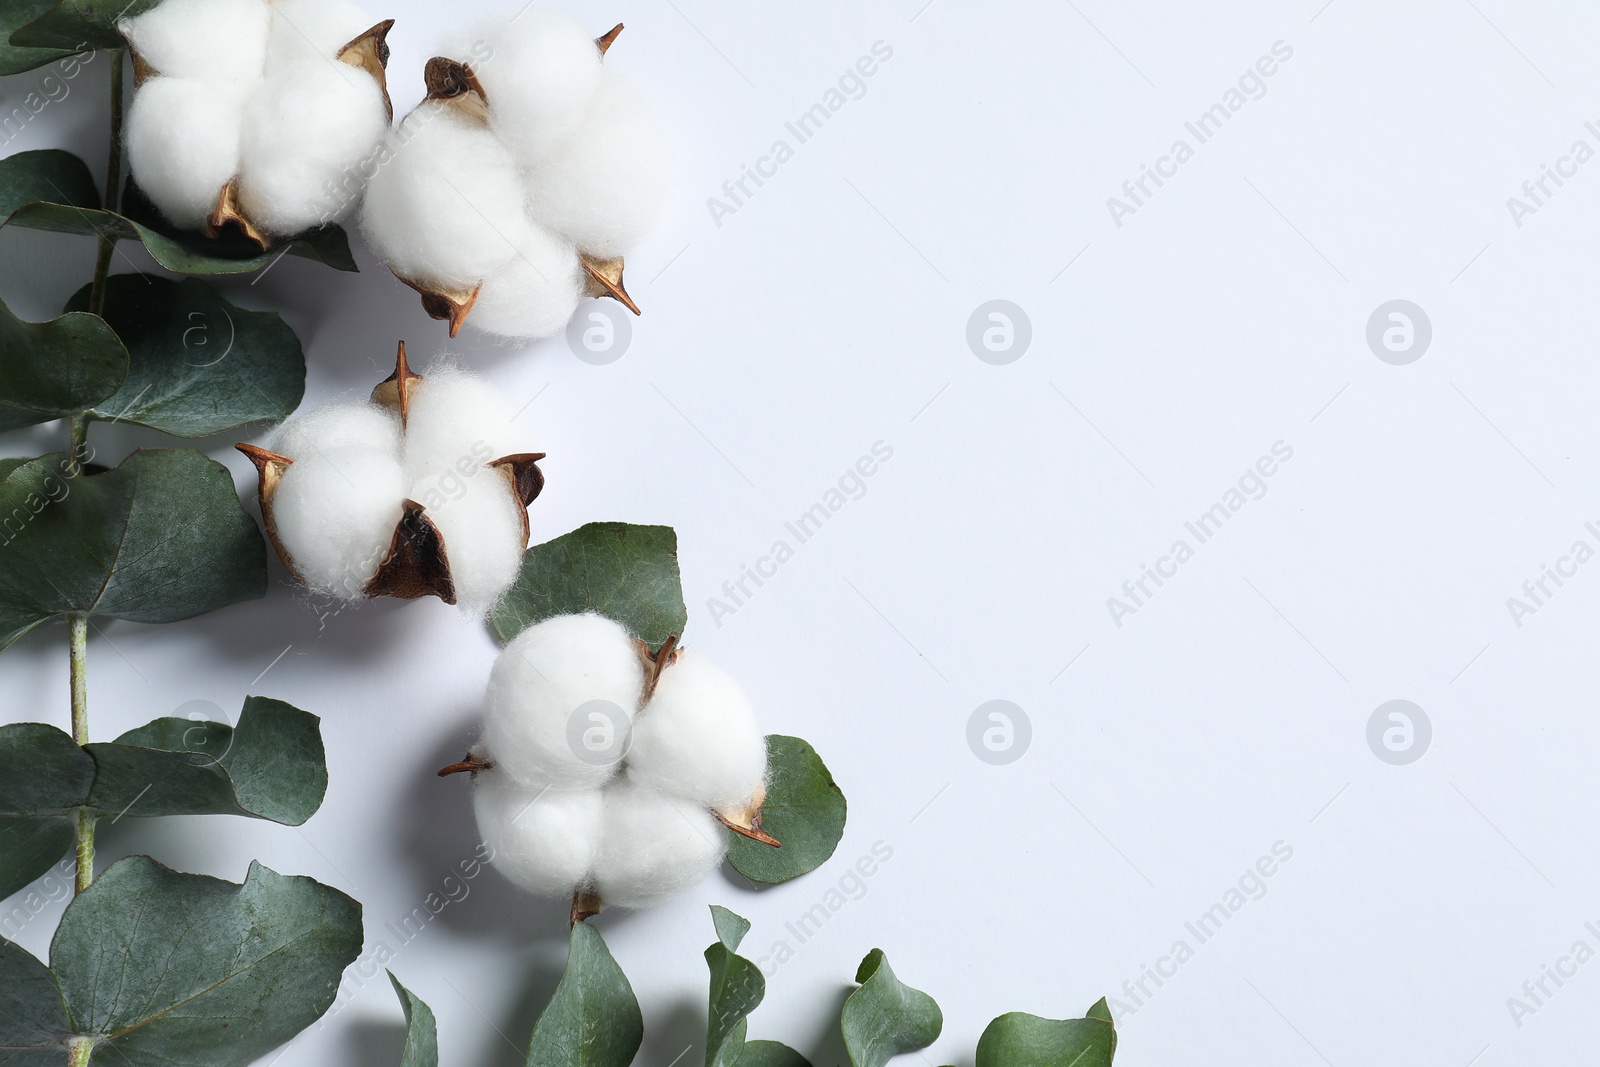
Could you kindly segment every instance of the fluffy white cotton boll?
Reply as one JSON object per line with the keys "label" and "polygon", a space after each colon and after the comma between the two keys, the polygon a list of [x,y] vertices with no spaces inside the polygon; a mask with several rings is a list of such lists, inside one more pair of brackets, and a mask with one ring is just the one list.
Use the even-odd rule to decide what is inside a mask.
{"label": "fluffy white cotton boll", "polygon": [[633,908],[648,907],[696,885],[718,867],[727,849],[727,831],[700,804],[667,795],[652,786],[623,777],[604,790],[604,825],[600,851],[595,863],[593,877],[595,889],[605,904]]}
{"label": "fluffy white cotton boll", "polygon": [[411,281],[444,289],[472,289],[509,259],[524,238],[523,181],[509,152],[481,121],[460,113],[457,109],[439,101],[419,105],[390,137],[388,158],[369,181],[360,221],[369,242],[396,274]]}
{"label": "fluffy white cotton boll", "polygon": [[266,55],[268,73],[275,72],[291,64],[312,58],[331,59],[347,44],[370,28],[378,20],[370,18],[357,7],[343,0],[273,0],[268,6],[270,13],[270,27]]}
{"label": "fluffy white cotton boll", "polygon": [[545,160],[577,127],[602,78],[601,53],[590,31],[570,17],[546,11],[529,10],[508,21],[502,18],[479,25],[473,39],[493,46],[493,59],[479,62],[464,48],[453,56],[473,68],[490,102],[490,126],[525,166]]}
{"label": "fluffy white cotton boll", "polygon": [[671,151],[664,132],[641,95],[614,73],[606,70],[595,96],[574,134],[555,155],[529,169],[529,208],[536,219],[576,244],[580,250],[604,259],[621,255],[644,237],[660,216],[670,185]]}
{"label": "fluffy white cotton boll", "polygon": [[498,769],[528,786],[550,785],[567,790],[599,787],[616,775],[643,684],[643,671],[627,632],[615,622],[593,614],[558,616],[532,626],[510,642],[494,664],[486,696],[483,741]]}
{"label": "fluffy white cotton boll", "polygon": [[222,188],[238,171],[243,94],[236,88],[176,78],[157,77],[147,80],[136,93],[126,122],[125,141],[132,176],[150,199],[173,224],[186,229],[199,229],[215,208]]}
{"label": "fluffy white cotton boll", "polygon": [[463,462],[481,464],[524,450],[517,447],[511,427],[517,412],[509,397],[486,380],[449,363],[431,365],[421,380],[412,384],[405,427],[404,460],[409,477],[422,480],[435,471],[458,469]]}
{"label": "fluffy white cotton boll", "polygon": [[577,250],[568,242],[531,222],[515,256],[486,279],[467,320],[475,328],[506,337],[533,338],[549,336],[561,332],[584,297],[583,271]]}
{"label": "fluffy white cotton boll", "polygon": [[466,477],[452,471],[410,485],[410,499],[435,502],[426,505],[426,513],[442,536],[457,603],[468,614],[485,615],[517,577],[526,545],[521,516],[524,509],[505,476],[495,469],[479,467]]}
{"label": "fluffy white cotton boll", "polygon": [[268,6],[260,0],[165,0],[144,13],[119,21],[118,28],[138,56],[158,73],[172,77],[248,84],[263,77],[268,36]]}
{"label": "fluffy white cotton boll", "polygon": [[315,59],[292,66],[272,75],[252,94],[243,118],[239,166],[241,207],[254,224],[273,234],[292,234],[345,217],[359,201],[364,183],[362,163],[370,157],[390,127],[381,87],[367,71],[335,60]]}
{"label": "fluffy white cotton boll", "polygon": [[654,693],[637,718],[627,762],[630,776],[666,791],[723,812],[743,811],[762,784],[766,773],[766,750],[763,736],[744,690],[734,679],[699,654],[689,649],[661,674]]}
{"label": "fluffy white cotton boll", "polygon": [[353,447],[370,449],[382,452],[398,460],[401,455],[401,429],[398,415],[386,408],[370,403],[329,405],[292,418],[281,426],[271,440],[271,450],[295,460],[322,454],[333,454]]}
{"label": "fluffy white cotton boll", "polygon": [[277,536],[304,582],[316,591],[348,600],[358,599],[389,551],[404,499],[400,465],[393,456],[375,449],[348,448],[297,459],[283,474],[271,503]]}
{"label": "fluffy white cotton boll", "polygon": [[491,865],[510,881],[527,891],[543,896],[570,896],[575,889],[587,882],[600,846],[604,803],[600,791],[562,792],[550,789],[525,787],[494,769],[477,773],[474,783],[474,808],[480,837],[492,850]]}

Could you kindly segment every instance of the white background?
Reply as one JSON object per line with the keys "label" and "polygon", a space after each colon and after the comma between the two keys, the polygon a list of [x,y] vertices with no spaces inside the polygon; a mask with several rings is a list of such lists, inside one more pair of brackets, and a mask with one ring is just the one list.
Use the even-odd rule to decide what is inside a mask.
{"label": "white background", "polygon": [[[1575,1064],[1595,1046],[1600,963],[1589,962],[1518,1026],[1506,1004],[1600,920],[1594,699],[1600,562],[1590,562],[1518,627],[1506,603],[1600,519],[1600,462],[1594,453],[1600,161],[1585,166],[1518,227],[1505,201],[1591,132],[1600,16],[1571,4],[1454,0],[1193,4],[898,2],[718,6],[699,0],[626,0],[572,7],[596,32],[627,22],[610,58],[653,96],[681,151],[677,196],[657,235],[629,258],[629,286],[644,310],[624,359],[605,367],[580,362],[560,337],[517,349],[466,332],[450,347],[523,400],[527,448],[548,451],[549,488],[531,511],[536,541],[601,518],[676,526],[694,643],[744,679],[771,729],[812,739],[850,798],[850,825],[833,861],[807,878],[760,893],[722,875],[667,907],[597,920],[639,994],[649,1031],[639,1064],[699,1063],[712,901],[751,917],[750,955],[791,942],[750,1033],[791,1042],[820,1066],[840,1061],[836,1013],[860,958],[874,946],[945,1007],[946,1029],[925,1062],[967,1064],[985,1023],[1005,1010],[1076,1016],[1103,994],[1122,1000],[1120,1064]],[[301,830],[220,817],[121,824],[103,834],[102,858],[145,850],[174,867],[241,879],[251,858],[335,884],[364,902],[372,948],[475,848],[466,781],[431,775],[464,751],[495,646],[486,631],[440,603],[376,603],[320,622],[275,563],[269,598],[170,627],[101,622],[90,644],[93,731],[99,739],[203,700],[231,715],[253,691],[321,714],[333,783],[322,811]],[[388,964],[439,1013],[447,1065],[513,1064],[565,957],[565,906],[525,899],[489,871]],[[422,357],[447,345],[441,327],[361,247],[359,276],[287,258],[259,280],[222,283],[236,303],[281,309],[308,349],[308,405],[363,392],[388,372],[397,338]],[[281,1060],[297,1065],[396,1063],[400,1013],[386,982],[350,976],[339,1013]],[[880,439],[894,456],[747,604],[716,626],[706,604]],[[794,158],[719,226],[705,204],[881,40],[894,55]],[[1136,613],[1115,624],[1106,604],[1280,440],[1294,457]],[[1294,54],[1146,205],[1116,225],[1106,200],[1160,156],[1278,40]],[[4,231],[5,298],[26,315],[46,317],[89,275],[88,240]],[[3,718],[67,723],[65,630],[46,626],[4,655]],[[5,151],[64,144],[102,161],[104,68],[88,71]],[[421,95],[420,65],[467,5],[404,0],[372,14],[397,17],[390,83],[401,114]],[[1386,765],[1367,747],[1368,716],[1389,699],[1414,700],[1432,721],[1432,747],[1412,765]],[[1012,365],[982,363],[965,341],[968,316],[996,297],[1026,309],[1034,340]],[[967,747],[968,716],[996,697],[1026,710],[1033,742],[1019,762],[991,767]],[[1409,366],[1380,362],[1364,338],[1373,309],[1401,297],[1432,319],[1432,346]],[[785,931],[878,842],[894,857],[803,946]],[[1294,854],[1207,944],[1185,930],[1280,841]],[[1183,939],[1196,951],[1151,997],[1122,989]],[[204,444],[253,496],[254,478],[227,438]],[[10,454],[61,447],[58,426],[5,439]],[[103,456],[161,437],[96,427]],[[44,952],[58,907],[23,931],[27,947]],[[38,73],[0,81],[7,110],[38,82]]]}

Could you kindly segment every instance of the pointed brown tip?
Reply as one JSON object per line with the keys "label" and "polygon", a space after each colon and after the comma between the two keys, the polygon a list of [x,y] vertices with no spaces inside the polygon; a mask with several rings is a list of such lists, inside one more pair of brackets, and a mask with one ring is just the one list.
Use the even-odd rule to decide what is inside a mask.
{"label": "pointed brown tip", "polygon": [[598,895],[589,889],[578,889],[573,895],[569,919],[569,925],[574,926],[578,923],[601,913],[605,907],[604,903]]}
{"label": "pointed brown tip", "polygon": [[235,176],[224,184],[219,192],[215,208],[206,221],[206,232],[208,236],[217,237],[226,229],[233,228],[264,250],[268,247],[268,239],[244,214],[239,202],[238,180]]}
{"label": "pointed brown tip", "polygon": [[398,344],[396,360],[396,371],[373,389],[371,396],[373,402],[398,412],[403,427],[408,416],[412,383],[422,380],[422,376],[412,371],[409,367],[406,355],[405,343],[402,339]]}
{"label": "pointed brown tip", "polygon": [[394,19],[387,19],[375,25],[343,46],[336,55],[340,61],[367,71],[377,82],[382,92],[388,116],[392,122],[394,112],[387,89],[386,68],[391,53],[385,37],[394,24]]}
{"label": "pointed brown tip", "polygon": [[420,295],[423,308],[432,319],[447,321],[449,329],[449,336],[453,338],[457,335],[481,292],[482,283],[472,289],[451,291],[433,289],[396,274],[397,278]]}
{"label": "pointed brown tip", "polygon": [[426,100],[445,101],[463,112],[487,122],[488,97],[481,83],[469,65],[446,57],[437,56],[428,60],[425,66],[424,79],[427,91]]}
{"label": "pointed brown tip", "polygon": [[436,772],[437,777],[447,777],[459,773],[466,772],[475,775],[481,771],[492,769],[493,763],[469,754],[465,760],[445,767]]}
{"label": "pointed brown tip", "polygon": [[258,474],[258,503],[268,538],[286,569],[296,580],[300,580],[299,572],[281,543],[276,526],[272,502],[282,477],[295,460],[252,444],[238,443],[234,448],[250,459]]}
{"label": "pointed brown tip", "polygon": [[586,295],[594,297],[607,297],[618,300],[635,315],[641,315],[640,309],[626,291],[623,282],[624,258],[600,259],[585,253],[581,255],[581,264],[587,276],[585,288]]}
{"label": "pointed brown tip", "polygon": [[674,634],[668,636],[662,643],[659,650],[653,651],[645,641],[635,638],[633,644],[645,675],[640,701],[642,705],[651,699],[665,669],[676,663],[682,651],[678,646],[679,635]]}
{"label": "pointed brown tip", "polygon": [[252,444],[244,443],[237,443],[235,448],[251,460],[259,473],[273,465],[279,465],[285,468],[293,463],[293,459]]}
{"label": "pointed brown tip", "polygon": [[416,599],[432,595],[450,604],[457,602],[443,538],[438,529],[426,514],[423,506],[412,500],[406,500],[388,553],[363,591],[368,597],[390,596],[402,599]]}
{"label": "pointed brown tip", "polygon": [[520,453],[506,456],[490,461],[488,466],[499,469],[508,474],[513,488],[524,507],[530,506],[544,488],[545,479],[537,463],[546,457],[546,453]]}
{"label": "pointed brown tip", "polygon": [[782,848],[781,843],[761,828],[759,822],[759,814],[754,818],[749,826],[743,825],[720,812],[712,811],[713,816],[726,827],[736,833],[749,839],[777,848]]}
{"label": "pointed brown tip", "polygon": [[595,42],[602,56],[606,54],[611,46],[624,29],[624,24],[620,22],[601,37],[596,38]]}

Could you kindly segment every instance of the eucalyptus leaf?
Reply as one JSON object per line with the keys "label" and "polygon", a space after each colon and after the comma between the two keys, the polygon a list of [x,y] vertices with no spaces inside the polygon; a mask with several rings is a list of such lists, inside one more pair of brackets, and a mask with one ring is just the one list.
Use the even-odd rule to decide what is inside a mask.
{"label": "eucalyptus leaf", "polygon": [[401,984],[390,971],[389,977],[394,989],[401,1000],[407,1023],[407,1034],[401,1061],[401,1067],[438,1067],[437,1027],[435,1017],[428,1005]]}
{"label": "eucalyptus leaf", "polygon": [[880,1067],[894,1056],[928,1047],[940,1034],[943,1022],[942,1011],[929,995],[899,982],[881,949],[874,949],[862,962],[856,976],[859,986],[847,999],[841,1012],[841,1027],[846,1047],[853,1067]]}
{"label": "eucalyptus leaf", "polygon": [[704,953],[710,973],[710,993],[708,1017],[706,1067],[735,1067],[743,1061],[748,1015],[761,1003],[765,993],[765,979],[759,967],[747,958],[737,955],[736,950],[749,928],[749,922],[727,909],[712,905],[712,913],[719,940],[707,948]]}
{"label": "eucalyptus leaf", "polygon": [[776,1041],[762,1040],[745,1043],[737,1067],[811,1067],[810,1063],[797,1051]]}
{"label": "eucalyptus leaf", "polygon": [[227,468],[190,450],[140,450],[114,470],[73,478],[74,462],[62,452],[17,465],[0,483],[0,650],[42,622],[61,614],[99,615],[145,623],[177,621],[266,593],[265,545],[252,519],[243,511]]}
{"label": "eucalyptus leaf", "polygon": [[1106,1002],[1102,1000],[1089,1010],[1087,1018],[1055,1021],[1024,1013],[1008,1013],[993,1020],[984,1031],[977,1046],[976,1067],[1111,1067],[1118,1039]]}
{"label": "eucalyptus leaf", "polygon": [[[70,816],[0,816],[0,902],[35,882],[63,860],[73,849],[75,840],[75,821]],[[32,899],[31,895],[23,897],[24,902]],[[69,873],[67,880],[70,886],[72,877]]]}
{"label": "eucalyptus leaf", "polygon": [[87,803],[95,772],[94,760],[64,732],[55,727],[35,722],[0,727],[0,901],[30,884],[57,863],[73,846],[75,835],[75,809]]}
{"label": "eucalyptus leaf", "polygon": [[323,1014],[334,1001],[343,970],[358,956],[362,943],[361,906],[346,895],[307,878],[284,876],[253,863],[244,885],[171,871],[145,856],[134,856],[115,863],[67,907],[51,946],[50,965],[76,1033],[97,1036],[93,1062],[138,1067],[165,1067],[177,1063],[230,1067],[247,1064],[298,1034]]}
{"label": "eucalyptus leaf", "polygon": [[22,948],[0,938],[0,1063],[10,1067],[62,1067],[64,1060],[61,1050],[71,1036],[71,1025],[54,978],[44,964]]}
{"label": "eucalyptus leaf", "polygon": [[87,164],[77,156],[61,149],[43,149],[20,152],[0,160],[0,219],[8,218],[23,205],[41,201],[70,207],[99,210],[101,199]]}
{"label": "eucalyptus leaf", "polygon": [[[126,350],[128,369],[118,391],[93,405],[91,417],[148,426],[179,437],[204,437],[253,422],[283,420],[296,409],[304,394],[305,362],[299,339],[277,313],[252,311],[234,306],[208,283],[190,277],[179,281],[147,274],[120,274],[108,278],[102,315]],[[88,309],[92,286],[85,286],[67,303],[68,312]]]}
{"label": "eucalyptus leaf", "polygon": [[118,18],[135,16],[155,6],[160,0],[56,0],[55,4],[11,34],[13,46],[109,49],[123,48],[126,44],[116,28]]}
{"label": "eucalyptus leaf", "polygon": [[629,1067],[643,1040],[643,1018],[629,982],[609,952],[599,932],[585,922],[577,922],[571,930],[568,963],[562,979],[534,1028],[526,1067]]}
{"label": "eucalyptus leaf", "polygon": [[767,735],[769,780],[767,794],[762,806],[762,828],[782,843],[779,849],[730,832],[729,862],[742,874],[754,881],[769,884],[785,882],[815,869],[832,855],[842,836],[847,816],[847,801],[814,748],[802,739],[781,735]]}
{"label": "eucalyptus leaf", "polygon": [[57,4],[60,0],[8,0],[0,12],[0,75],[11,75],[31,70],[57,59],[73,54],[80,50],[72,47],[31,47],[10,44],[10,38],[13,32],[41,17]]}
{"label": "eucalyptus leaf", "polygon": [[671,635],[681,635],[687,620],[678,565],[676,533],[669,527],[598,521],[527,550],[516,582],[491,615],[492,626],[505,643],[530,626],[554,616],[592,611],[614,620],[656,649]]}
{"label": "eucalyptus leaf", "polygon": [[0,302],[0,431],[38,424],[88,409],[114,395],[128,375],[129,354],[110,326],[98,316],[76,311],[42,323],[25,323]]}

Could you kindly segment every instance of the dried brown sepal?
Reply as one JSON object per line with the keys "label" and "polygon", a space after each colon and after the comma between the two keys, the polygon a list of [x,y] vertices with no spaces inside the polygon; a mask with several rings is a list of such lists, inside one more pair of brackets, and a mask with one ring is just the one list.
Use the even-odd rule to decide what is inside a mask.
{"label": "dried brown sepal", "polygon": [[647,642],[637,638],[632,639],[633,646],[644,673],[644,680],[640,700],[641,706],[648,702],[653,695],[663,671],[677,662],[682,650],[678,645],[679,635],[669,635],[663,642],[659,650],[653,652]]}
{"label": "dried brown sepal", "polygon": [[488,123],[488,97],[479,79],[468,65],[449,58],[436,56],[428,60],[425,66],[424,78],[427,91],[426,100],[444,101],[463,113]]}
{"label": "dried brown sepal", "polygon": [[585,284],[585,295],[593,297],[608,297],[617,300],[637,316],[641,314],[640,309],[626,291],[623,283],[624,261],[622,257],[611,259],[600,259],[583,252],[581,262],[586,275]]}
{"label": "dried brown sepal", "polygon": [[264,250],[268,247],[268,240],[265,234],[244,214],[239,202],[238,181],[236,177],[225,183],[219,193],[216,206],[206,221],[206,235],[214,238],[220,236],[223,231],[229,228],[235,229]]}
{"label": "dried brown sepal", "polygon": [[524,547],[531,538],[531,528],[526,509],[540,493],[544,485],[544,477],[536,463],[545,457],[545,453],[524,453],[506,456],[489,462],[488,466],[497,471],[506,479],[509,489],[522,505],[519,514]]}
{"label": "dried brown sepal", "polygon": [[369,597],[390,596],[402,599],[416,599],[432,595],[452,605],[457,600],[442,536],[421,505],[409,498],[403,505],[404,510],[393,537],[389,551],[373,578],[368,581],[362,592]]}
{"label": "dried brown sepal", "polygon": [[595,43],[603,57],[613,43],[624,29],[624,24],[619,23],[602,36],[595,39]]}
{"label": "dried brown sepal", "polygon": [[151,77],[156,76],[160,73],[146,60],[130,47],[129,51],[132,58],[133,72],[133,87],[136,91]]}
{"label": "dried brown sepal", "polygon": [[286,569],[297,581],[301,580],[298,571],[280,542],[272,510],[271,503],[283,474],[294,461],[290,458],[251,444],[239,443],[234,447],[252,461],[258,475],[258,502],[268,538]]}
{"label": "dried brown sepal", "polygon": [[479,772],[492,769],[494,765],[491,761],[484,760],[472,753],[468,753],[463,761],[445,767],[436,772],[437,777],[447,777],[459,773],[466,772],[475,776]]}
{"label": "dried brown sepal", "polygon": [[389,120],[393,120],[393,109],[387,88],[386,67],[391,52],[385,38],[395,22],[391,18],[375,25],[343,46],[336,55],[340,61],[368,72],[378,84],[383,97]]}
{"label": "dried brown sepal", "polygon": [[395,372],[372,390],[371,401],[398,413],[403,428],[408,415],[411,389],[413,383],[423,378],[410,369],[407,360],[404,340],[398,343]]}
{"label": "dried brown sepal", "polygon": [[469,291],[465,290],[435,290],[396,274],[397,278],[420,295],[423,308],[432,319],[448,321],[449,336],[453,338],[458,334],[477,299],[482,287],[481,283]]}
{"label": "dried brown sepal", "polygon": [[579,888],[573,895],[569,920],[569,927],[601,913],[605,907],[604,903],[596,893],[586,888]]}
{"label": "dried brown sepal", "polygon": [[775,847],[781,847],[781,843],[761,828],[762,818],[761,807],[765,799],[765,788],[761,787],[747,807],[741,811],[725,812],[713,810],[712,815],[727,828],[750,839]]}

